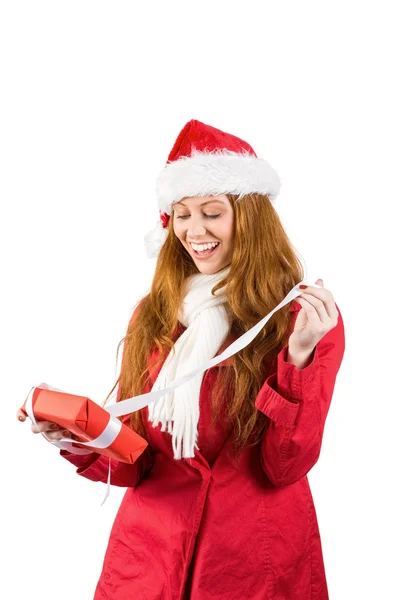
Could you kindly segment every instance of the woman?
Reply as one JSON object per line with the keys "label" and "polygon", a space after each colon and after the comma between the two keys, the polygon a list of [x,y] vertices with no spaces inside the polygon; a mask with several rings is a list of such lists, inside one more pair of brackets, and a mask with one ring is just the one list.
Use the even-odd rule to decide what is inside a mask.
{"label": "woman", "polygon": [[[331,294],[320,279],[293,302],[277,310],[252,342],[228,359],[198,375],[141,410],[122,419],[150,443],[135,465],[112,461],[111,484],[127,488],[113,526],[94,600],[229,600],[326,600],[328,595],[317,519],[307,475],[319,457],[324,427],[344,349],[344,322]],[[157,189],[161,219],[156,229],[146,237],[148,252],[159,255],[150,292],[137,306],[128,327],[119,379],[116,401],[166,387],[170,383],[223,351],[277,306],[304,274],[272,204],[279,191],[279,178],[267,162],[257,157],[252,147],[239,138],[193,120],[182,129],[158,179]],[[108,459],[97,454],[78,456],[61,450],[61,455],[78,467],[77,473],[95,481],[107,481]],[[64,434],[43,421],[38,426],[56,441]]]}

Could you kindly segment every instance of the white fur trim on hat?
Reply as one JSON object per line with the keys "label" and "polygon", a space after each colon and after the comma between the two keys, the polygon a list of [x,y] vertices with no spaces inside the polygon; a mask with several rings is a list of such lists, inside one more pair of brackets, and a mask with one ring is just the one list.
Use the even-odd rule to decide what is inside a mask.
{"label": "white fur trim on hat", "polygon": [[166,239],[168,234],[168,228],[163,228],[162,221],[158,220],[156,225],[154,229],[147,233],[144,238],[146,253],[148,258],[154,258],[158,256],[160,250],[164,243]]}
{"label": "white fur trim on hat", "polygon": [[272,203],[277,196],[281,185],[279,177],[275,170],[263,159],[257,157],[246,151],[239,153],[227,150],[219,150],[211,152],[200,152],[194,149],[190,157],[183,156],[165,166],[157,178],[156,189],[159,210],[171,216],[173,204],[185,197],[215,195],[230,193],[237,194],[241,197],[246,194],[259,192],[268,196]]}

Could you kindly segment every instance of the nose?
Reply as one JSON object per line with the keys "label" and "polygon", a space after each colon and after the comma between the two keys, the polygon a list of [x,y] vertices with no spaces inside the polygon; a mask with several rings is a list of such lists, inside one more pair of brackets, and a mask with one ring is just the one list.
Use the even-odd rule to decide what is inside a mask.
{"label": "nose", "polygon": [[194,239],[192,238],[204,236],[206,232],[206,228],[201,223],[199,220],[193,219],[187,233],[189,238]]}

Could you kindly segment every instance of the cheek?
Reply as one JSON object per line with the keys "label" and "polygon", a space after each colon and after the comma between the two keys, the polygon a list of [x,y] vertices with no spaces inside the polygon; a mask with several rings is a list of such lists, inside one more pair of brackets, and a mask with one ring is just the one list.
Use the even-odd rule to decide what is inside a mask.
{"label": "cheek", "polygon": [[181,229],[182,229],[179,225],[179,221],[175,220],[173,222],[173,231],[174,233],[178,238],[181,237]]}
{"label": "cheek", "polygon": [[231,222],[227,222],[222,224],[219,231],[220,237],[224,239],[227,242],[231,242],[233,238],[233,225]]}

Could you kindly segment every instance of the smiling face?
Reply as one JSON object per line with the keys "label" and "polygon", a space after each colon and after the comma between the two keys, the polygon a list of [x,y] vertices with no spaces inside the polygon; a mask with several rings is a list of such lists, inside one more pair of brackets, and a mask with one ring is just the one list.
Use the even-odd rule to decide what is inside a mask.
{"label": "smiling face", "polygon": [[[234,215],[232,207],[226,195],[213,196],[184,198],[173,205],[173,226],[174,232],[190,255],[200,272],[206,274],[214,274],[227,266],[231,263],[233,254],[233,233]],[[215,243],[219,244],[214,248],[204,250],[204,245],[201,249],[197,246]]]}

